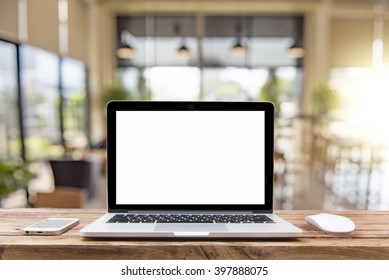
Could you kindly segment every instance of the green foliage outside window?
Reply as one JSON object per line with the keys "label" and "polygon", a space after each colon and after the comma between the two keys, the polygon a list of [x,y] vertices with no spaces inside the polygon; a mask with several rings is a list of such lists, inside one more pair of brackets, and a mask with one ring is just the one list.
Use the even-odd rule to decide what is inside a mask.
{"label": "green foliage outside window", "polygon": [[103,94],[102,105],[104,108],[108,102],[112,100],[131,100],[132,98],[130,92],[121,85],[119,84],[118,84],[106,89]]}
{"label": "green foliage outside window", "polygon": [[34,173],[32,172],[29,164],[21,160],[0,160],[0,198],[2,198],[17,190],[27,188],[29,181],[34,177]]}

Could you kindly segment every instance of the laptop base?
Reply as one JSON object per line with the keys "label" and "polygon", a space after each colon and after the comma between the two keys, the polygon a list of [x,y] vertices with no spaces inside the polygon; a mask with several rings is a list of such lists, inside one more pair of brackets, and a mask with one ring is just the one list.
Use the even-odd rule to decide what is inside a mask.
{"label": "laptop base", "polygon": [[268,214],[266,215],[276,223],[270,224],[212,224],[204,223],[198,224],[194,223],[172,224],[167,223],[161,224],[151,223],[133,224],[125,223],[117,224],[107,223],[116,213],[108,213],[99,218],[99,219],[80,230],[80,236],[90,238],[164,238],[168,237],[181,238],[267,238],[296,238],[302,235],[302,231],[293,225],[274,214]]}

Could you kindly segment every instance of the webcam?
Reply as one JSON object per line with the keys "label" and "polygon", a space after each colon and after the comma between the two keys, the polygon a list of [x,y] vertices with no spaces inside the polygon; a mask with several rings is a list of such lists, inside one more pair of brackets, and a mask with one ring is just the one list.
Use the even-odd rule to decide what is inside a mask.
{"label": "webcam", "polygon": [[194,109],[194,104],[190,103],[189,105],[188,103],[188,109],[192,109],[190,110]]}

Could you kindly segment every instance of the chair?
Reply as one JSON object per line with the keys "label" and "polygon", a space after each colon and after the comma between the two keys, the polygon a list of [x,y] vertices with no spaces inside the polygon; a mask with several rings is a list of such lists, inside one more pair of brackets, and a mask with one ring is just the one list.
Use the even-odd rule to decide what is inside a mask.
{"label": "chair", "polygon": [[49,160],[49,162],[53,172],[54,182],[54,186],[59,186],[81,188],[86,190],[88,195],[88,199],[91,199],[95,197],[97,193],[97,189],[100,183],[100,180],[102,175],[101,164],[100,160],[94,157],[79,160],[75,160],[68,158],[57,159]]}

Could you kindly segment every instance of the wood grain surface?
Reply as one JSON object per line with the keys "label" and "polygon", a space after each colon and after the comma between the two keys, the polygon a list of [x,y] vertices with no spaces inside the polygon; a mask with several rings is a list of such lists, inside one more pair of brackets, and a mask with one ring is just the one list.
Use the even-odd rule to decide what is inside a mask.
{"label": "wood grain surface", "polygon": [[[0,209],[0,259],[144,259],[226,259],[230,260],[241,259],[381,259],[389,259],[389,211],[345,211],[329,212],[343,215],[352,219],[356,225],[356,230],[350,234],[337,235],[323,233],[305,222],[305,216],[318,213],[320,211],[276,211],[275,213],[297,226],[304,231],[303,236],[297,239],[285,240],[266,239],[248,240],[142,240],[138,239],[116,240],[93,240],[80,237],[78,231],[83,227],[105,213],[105,210],[65,209]],[[80,219],[80,224],[67,232],[59,236],[24,236],[21,229],[33,223],[48,217],[74,217]]]}

